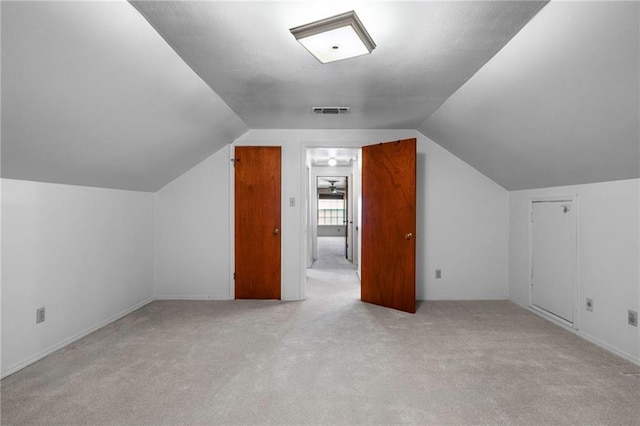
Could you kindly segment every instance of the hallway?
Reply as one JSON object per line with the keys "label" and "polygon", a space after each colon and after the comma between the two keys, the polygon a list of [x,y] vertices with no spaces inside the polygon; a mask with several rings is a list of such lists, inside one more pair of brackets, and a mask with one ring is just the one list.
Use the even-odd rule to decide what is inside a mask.
{"label": "hallway", "polygon": [[317,257],[312,266],[313,269],[355,269],[355,266],[345,258],[345,237],[318,237],[318,246]]}
{"label": "hallway", "polygon": [[359,300],[360,298],[360,281],[356,272],[356,267],[345,258],[345,241],[344,237],[318,237],[318,257],[314,262],[311,268],[307,269],[307,276],[308,280],[307,291],[308,298],[320,297],[324,298],[328,296]]}

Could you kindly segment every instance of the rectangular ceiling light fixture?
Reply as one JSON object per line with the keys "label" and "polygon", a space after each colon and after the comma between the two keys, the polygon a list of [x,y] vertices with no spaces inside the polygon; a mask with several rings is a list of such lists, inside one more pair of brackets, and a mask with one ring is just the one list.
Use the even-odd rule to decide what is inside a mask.
{"label": "rectangular ceiling light fixture", "polygon": [[323,64],[368,54],[375,49],[376,45],[354,11],[348,12],[290,29],[295,38],[319,61]]}

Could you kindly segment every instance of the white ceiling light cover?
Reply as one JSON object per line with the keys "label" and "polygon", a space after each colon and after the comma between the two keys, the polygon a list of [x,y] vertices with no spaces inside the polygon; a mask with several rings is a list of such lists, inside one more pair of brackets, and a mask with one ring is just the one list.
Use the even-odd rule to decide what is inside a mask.
{"label": "white ceiling light cover", "polygon": [[345,13],[290,29],[295,38],[317,59],[323,64],[368,54],[377,46],[364,27],[354,11]]}

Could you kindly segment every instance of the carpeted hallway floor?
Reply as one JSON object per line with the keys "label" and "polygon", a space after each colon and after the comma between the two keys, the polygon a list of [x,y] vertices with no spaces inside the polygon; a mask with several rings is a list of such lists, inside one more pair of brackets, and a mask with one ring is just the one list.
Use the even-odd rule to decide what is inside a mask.
{"label": "carpeted hallway floor", "polygon": [[309,271],[308,298],[305,302],[253,301],[156,301],[2,381],[2,423],[9,425],[46,424],[120,424],[124,425],[177,424],[488,424],[640,424],[640,368],[593,345],[508,301],[422,302],[415,316],[359,302],[359,285],[354,269],[347,266],[334,269],[313,268]]}
{"label": "carpeted hallway floor", "polygon": [[346,259],[345,237],[318,237],[317,258],[312,266],[312,270],[321,270],[325,271],[334,270],[344,272],[344,270],[355,270],[355,266]]}

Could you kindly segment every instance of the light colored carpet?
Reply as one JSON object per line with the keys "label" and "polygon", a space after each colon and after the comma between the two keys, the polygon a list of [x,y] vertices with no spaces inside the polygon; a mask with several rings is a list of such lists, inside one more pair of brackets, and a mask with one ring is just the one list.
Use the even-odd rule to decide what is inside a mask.
{"label": "light colored carpet", "polygon": [[507,301],[444,302],[422,302],[415,316],[359,302],[359,284],[353,270],[311,269],[306,302],[250,301],[156,301],[2,381],[2,423],[10,425],[43,424],[202,424],[613,424],[640,424],[640,369]]}
{"label": "light colored carpet", "polygon": [[318,237],[318,243],[317,258],[312,265],[312,269],[330,270],[334,269],[338,270],[355,269],[354,265],[350,261],[346,259],[345,252],[345,237]]}

